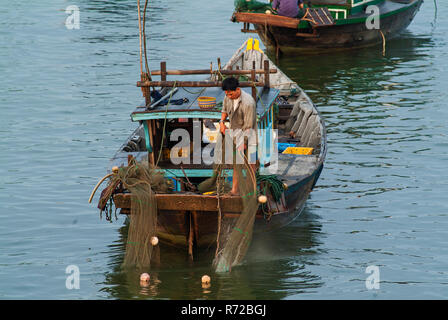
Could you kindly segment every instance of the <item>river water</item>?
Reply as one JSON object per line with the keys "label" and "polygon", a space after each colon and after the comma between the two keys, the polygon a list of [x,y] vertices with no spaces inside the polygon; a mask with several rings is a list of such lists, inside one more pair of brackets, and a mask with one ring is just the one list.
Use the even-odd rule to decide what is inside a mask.
{"label": "river water", "polygon": [[[100,219],[96,205],[88,203],[90,192],[107,170],[110,158],[135,126],[128,117],[141,99],[141,91],[134,85],[139,78],[138,30],[135,1],[42,0],[37,2],[5,2],[0,9],[0,151],[0,299],[415,299],[448,299],[448,165],[447,110],[445,105],[448,98],[448,25],[443,17],[448,14],[448,3],[439,1],[437,13],[433,1],[426,1],[410,27],[398,38],[387,43],[385,57],[381,46],[353,51],[280,59],[279,67],[306,90],[325,118],[328,132],[328,152],[324,170],[299,219],[280,231],[256,237],[244,264],[223,275],[214,274],[205,258],[190,266],[181,252],[167,252],[169,264],[152,272],[151,286],[140,288],[137,273],[120,271],[124,248],[123,216],[112,223]],[[241,25],[229,22],[234,1],[150,1],[149,67],[158,69],[159,60],[166,60],[169,68],[207,68],[218,56],[225,62],[248,36],[240,33]],[[80,8],[80,29],[67,29],[65,23],[68,16],[65,10],[71,4]],[[68,289],[66,268],[71,265],[78,267],[80,272],[80,288]],[[200,279],[203,274],[212,275],[212,286],[208,289],[201,288]],[[374,275],[381,281],[376,289],[369,280]]]}

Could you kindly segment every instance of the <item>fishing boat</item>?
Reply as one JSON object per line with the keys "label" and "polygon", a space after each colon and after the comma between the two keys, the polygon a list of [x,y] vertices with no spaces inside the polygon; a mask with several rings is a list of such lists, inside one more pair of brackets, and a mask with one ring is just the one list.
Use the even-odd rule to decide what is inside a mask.
{"label": "fishing boat", "polygon": [[[244,26],[242,32],[256,32],[267,48],[277,54],[293,54],[303,52],[321,51],[331,49],[345,49],[369,46],[379,44],[398,35],[409,26],[424,0],[311,0],[304,3],[308,3],[308,7],[304,9],[303,17],[299,19],[275,15],[269,6],[251,8],[246,5],[237,7],[232,17],[233,22],[242,22]],[[255,29],[250,29],[252,24]]]}
{"label": "fishing boat", "polygon": [[[135,130],[125,141],[111,160],[110,169],[124,167],[132,160],[146,161],[158,168],[166,178],[172,180],[173,188],[169,193],[155,193],[157,204],[157,235],[162,242],[176,246],[187,247],[191,255],[194,247],[211,247],[216,241],[220,221],[235,221],[243,211],[242,195],[203,193],[193,188],[213,175],[213,164],[203,161],[195,162],[193,148],[177,149],[171,138],[175,129],[183,128],[190,132],[199,132],[199,144],[202,149],[215,145],[218,132],[218,122],[221,118],[221,104],[225,96],[221,88],[223,76],[239,76],[241,89],[252,95],[256,101],[257,129],[264,132],[264,136],[260,135],[258,143],[270,144],[259,161],[260,177],[275,175],[282,183],[281,196],[276,200],[269,191],[264,193],[265,201],[260,201],[255,218],[254,232],[264,232],[285,226],[299,216],[322,171],[327,150],[325,125],[320,113],[306,93],[280,70],[274,64],[260,48],[258,40],[251,38],[242,45],[225,65],[221,66],[219,58],[217,70],[208,69],[192,70],[168,70],[162,61],[160,70],[151,72],[153,77],[160,75],[160,81],[140,81],[136,84],[143,88],[161,88],[158,99],[146,100],[132,112],[131,119],[138,124]],[[118,186],[112,193],[113,204],[123,214],[131,216],[131,194]],[[208,74],[205,80],[185,81],[168,81],[167,76],[193,75]],[[228,173],[227,179],[232,180],[232,165],[225,168]],[[187,161],[174,165],[173,159],[177,157]],[[204,106],[203,97],[216,101]],[[98,207],[104,211],[106,203],[100,199]]]}

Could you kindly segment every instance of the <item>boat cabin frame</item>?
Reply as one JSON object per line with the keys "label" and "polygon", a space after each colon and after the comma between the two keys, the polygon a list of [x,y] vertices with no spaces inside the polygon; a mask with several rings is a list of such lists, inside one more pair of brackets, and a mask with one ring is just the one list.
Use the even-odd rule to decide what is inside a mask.
{"label": "boat cabin frame", "polygon": [[[228,76],[236,76],[239,80],[239,88],[251,94],[256,102],[257,128],[262,130],[257,130],[257,139],[263,143],[266,153],[260,164],[260,170],[269,165],[270,159],[270,147],[276,147],[275,143],[271,145],[274,138],[276,101],[281,91],[270,87],[270,74],[277,73],[277,69],[271,68],[268,60],[263,61],[262,65],[258,66],[253,63],[252,68],[247,70],[237,69],[222,69],[218,58],[218,69],[214,70],[211,65],[210,69],[186,70],[167,70],[165,61],[160,63],[160,70],[151,72],[151,76],[160,76],[160,80],[137,81],[137,86],[143,88],[144,95],[149,93],[148,88],[160,87],[162,98],[153,102],[145,95],[145,103],[137,108],[131,115],[131,120],[142,124],[144,129],[145,143],[149,164],[158,165],[167,177],[182,177],[203,178],[211,176],[213,172],[211,165],[197,164],[191,164],[191,161],[176,166],[168,163],[160,163],[160,155],[165,153],[166,143],[169,139],[167,129],[167,122],[171,122],[174,128],[183,127],[194,134],[191,140],[193,147],[197,141],[194,136],[195,121],[199,121],[201,151],[204,143],[202,139],[205,122],[216,122],[221,119],[222,104],[226,93],[221,89],[223,79]],[[168,81],[168,76],[179,76],[182,75],[209,75],[209,80],[191,81]],[[198,98],[202,96],[214,97],[216,101],[216,107],[209,109],[204,109],[199,106]],[[225,168],[231,176],[232,167],[230,165]],[[183,103],[171,105],[171,101],[183,102]],[[195,154],[190,152],[188,156],[190,160]],[[179,186],[175,187],[179,191]],[[163,99],[165,103],[161,103]]]}

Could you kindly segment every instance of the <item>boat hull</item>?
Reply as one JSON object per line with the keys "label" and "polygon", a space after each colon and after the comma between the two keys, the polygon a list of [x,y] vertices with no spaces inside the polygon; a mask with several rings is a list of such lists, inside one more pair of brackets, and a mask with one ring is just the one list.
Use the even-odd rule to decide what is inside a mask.
{"label": "boat hull", "polygon": [[328,27],[315,28],[315,35],[310,34],[306,37],[297,35],[297,29],[260,25],[254,24],[255,28],[260,38],[269,50],[275,52],[278,50],[283,54],[293,54],[299,52],[306,52],[321,51],[325,49],[349,49],[370,46],[379,44],[383,42],[382,33],[386,40],[396,37],[401,32],[409,26],[424,0],[418,0],[406,6],[396,13],[381,18],[380,23],[380,29],[373,29],[369,30],[365,21],[357,23],[336,25]]}
{"label": "boat hull", "polygon": [[[158,236],[164,243],[178,247],[189,247],[192,238],[196,247],[210,247],[216,244],[220,214],[217,208],[216,196],[192,196],[189,201],[184,194],[185,200],[179,200],[180,196],[168,194],[163,195],[163,199],[158,198],[158,221],[157,232]],[[318,179],[323,167],[323,162],[312,174],[290,185],[285,192],[285,199],[288,210],[274,214],[270,216],[265,216],[260,209],[256,216],[254,228],[254,233],[260,233],[272,231],[281,228],[295,220],[302,212],[309,195]],[[223,196],[221,200],[221,209],[222,229],[226,230],[233,227],[240,215],[242,207],[241,198]],[[133,219],[130,214],[130,194],[115,194],[114,199],[115,206],[120,209],[122,214],[129,214],[129,218]]]}

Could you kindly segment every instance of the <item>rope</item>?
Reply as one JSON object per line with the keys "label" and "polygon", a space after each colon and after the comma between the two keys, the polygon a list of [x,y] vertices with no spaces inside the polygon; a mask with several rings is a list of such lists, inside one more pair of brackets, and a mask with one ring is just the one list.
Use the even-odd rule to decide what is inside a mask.
{"label": "rope", "polygon": [[88,202],[91,203],[92,200],[94,195],[96,192],[98,188],[102,183],[103,182],[108,178],[114,175],[114,173],[109,173],[111,174],[108,174],[101,179],[94,188],[92,192]]}
{"label": "rope", "polygon": [[181,87],[182,89],[191,94],[200,94],[205,90],[203,89],[197,92],[193,92],[188,90],[184,87]]}
{"label": "rope", "polygon": [[257,94],[257,96],[261,103],[264,109],[265,106],[259,93],[256,87],[255,83],[253,83],[253,85]]}
{"label": "rope", "polygon": [[221,165],[219,165],[217,169],[218,170],[217,191],[217,206],[219,215],[218,216],[218,226],[217,237],[216,241],[217,245],[215,253],[215,259],[218,255],[220,247],[219,246],[221,230],[222,218],[222,214],[220,200],[221,179],[222,171]]}
{"label": "rope", "polygon": [[382,31],[383,30],[379,30],[383,40],[383,56],[385,56],[386,48],[386,40],[384,35]]}
{"label": "rope", "polygon": [[148,79],[151,80],[150,71],[148,65],[147,55],[146,40],[145,28],[146,24],[146,13],[148,2],[148,0],[145,0],[145,3],[143,15],[143,21],[142,30],[144,49],[145,61],[145,65],[147,76],[148,74]]}
{"label": "rope", "polygon": [[170,95],[167,105],[166,103],[165,114],[163,129],[161,142],[160,146],[159,153],[155,166],[157,166],[161,156],[162,151],[162,147],[165,137],[165,133],[167,118],[168,107],[170,104],[171,99],[173,95],[174,89],[176,88],[176,84],[177,82],[176,80],[173,87],[173,91],[172,89]]}
{"label": "rope", "polygon": [[284,191],[284,186],[282,181],[278,179],[276,175],[262,175],[262,176],[257,173],[257,182],[261,183],[264,182],[266,186],[264,192],[265,192],[265,195],[267,190],[266,191],[267,186],[268,186],[273,197],[275,201],[277,201],[281,199],[282,194]]}
{"label": "rope", "polygon": [[142,54],[142,31],[141,18],[140,1],[141,0],[137,0],[138,8],[138,15],[139,33],[139,37],[140,61],[140,67],[141,73],[143,73],[143,69]]}
{"label": "rope", "polygon": [[437,2],[438,1],[434,0],[435,12],[434,17],[434,21],[432,23],[432,34],[435,31],[436,27],[437,20],[438,14],[438,7]]}

